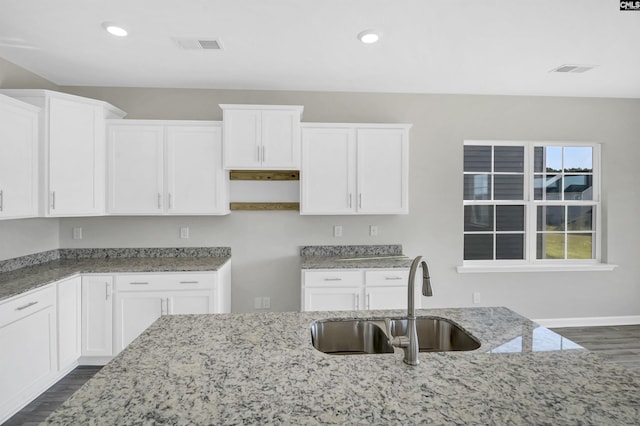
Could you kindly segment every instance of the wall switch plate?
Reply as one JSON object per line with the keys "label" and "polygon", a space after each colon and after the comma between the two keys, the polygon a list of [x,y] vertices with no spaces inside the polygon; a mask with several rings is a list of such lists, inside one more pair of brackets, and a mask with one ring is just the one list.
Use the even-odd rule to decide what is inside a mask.
{"label": "wall switch plate", "polygon": [[180,227],[180,238],[183,239],[188,239],[189,237],[189,227]]}
{"label": "wall switch plate", "polygon": [[480,302],[480,293],[478,292],[473,292],[472,298],[473,302],[473,304],[479,304]]}
{"label": "wall switch plate", "polygon": [[75,240],[80,240],[83,238],[82,229],[81,227],[74,227],[72,231],[72,238]]}
{"label": "wall switch plate", "polygon": [[377,236],[378,234],[378,227],[375,225],[370,225],[369,231],[369,235],[372,236]]}
{"label": "wall switch plate", "polygon": [[270,297],[262,297],[262,308],[265,309],[270,309]]}
{"label": "wall switch plate", "polygon": [[342,226],[340,225],[335,225],[333,231],[334,237],[342,237],[343,233]]}

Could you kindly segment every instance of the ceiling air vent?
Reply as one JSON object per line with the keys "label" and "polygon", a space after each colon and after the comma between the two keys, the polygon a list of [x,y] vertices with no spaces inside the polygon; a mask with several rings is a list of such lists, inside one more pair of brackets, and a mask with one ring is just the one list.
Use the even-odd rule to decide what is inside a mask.
{"label": "ceiling air vent", "polygon": [[583,73],[592,69],[596,67],[596,65],[566,65],[566,64],[559,67],[550,70],[550,72],[559,73]]}
{"label": "ceiling air vent", "polygon": [[181,38],[173,38],[174,41],[182,48],[186,50],[222,50],[222,45],[219,39]]}

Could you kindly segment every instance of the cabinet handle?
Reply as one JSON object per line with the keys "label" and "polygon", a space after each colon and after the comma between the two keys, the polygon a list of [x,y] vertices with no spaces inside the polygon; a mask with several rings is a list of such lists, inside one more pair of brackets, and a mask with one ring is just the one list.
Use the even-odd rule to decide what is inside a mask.
{"label": "cabinet handle", "polygon": [[401,280],[404,278],[396,276],[394,277],[385,277],[385,280]]}
{"label": "cabinet handle", "polygon": [[360,302],[360,295],[358,294],[354,295],[356,296],[356,300],[355,307],[356,310],[359,310]]}
{"label": "cabinet handle", "polygon": [[34,302],[27,303],[27,304],[16,308],[17,311],[20,311],[28,308],[32,306],[37,304],[39,302],[37,301],[32,301]]}
{"label": "cabinet handle", "polygon": [[169,193],[168,196],[169,209],[172,209],[173,207],[173,198],[171,193]]}
{"label": "cabinet handle", "polygon": [[349,208],[352,208],[352,193],[349,193],[348,196],[348,204]]}
{"label": "cabinet handle", "polygon": [[335,278],[324,278],[324,281],[342,281],[342,278],[337,277]]}
{"label": "cabinet handle", "polygon": [[362,208],[362,204],[363,196],[361,192],[359,195],[359,206],[357,207]]}
{"label": "cabinet handle", "polygon": [[4,191],[0,190],[0,212],[3,211],[4,204],[3,203],[3,192]]}
{"label": "cabinet handle", "polygon": [[200,282],[198,281],[181,281],[178,283],[183,284],[197,284]]}
{"label": "cabinet handle", "polygon": [[161,193],[158,193],[157,202],[158,209],[161,209],[162,207],[162,197]]}
{"label": "cabinet handle", "polygon": [[369,310],[370,308],[370,293],[367,293],[366,298],[366,309]]}
{"label": "cabinet handle", "polygon": [[54,210],[55,210],[56,206],[56,192],[54,191],[52,191],[51,196],[51,209]]}
{"label": "cabinet handle", "polygon": [[108,282],[105,282],[105,300],[108,300],[110,296],[110,287]]}
{"label": "cabinet handle", "polygon": [[133,285],[147,285],[150,283],[148,282],[131,282],[128,284]]}

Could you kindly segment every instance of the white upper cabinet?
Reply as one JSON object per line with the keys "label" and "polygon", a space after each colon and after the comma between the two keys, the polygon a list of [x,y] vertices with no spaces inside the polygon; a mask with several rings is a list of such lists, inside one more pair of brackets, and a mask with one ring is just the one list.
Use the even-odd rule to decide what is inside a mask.
{"label": "white upper cabinet", "polygon": [[214,125],[206,126],[195,125],[191,126],[173,125],[166,128],[167,157],[166,155],[168,213],[177,215],[186,214],[227,214],[229,209],[228,198],[228,172],[223,169],[222,160],[222,128],[218,122]]}
{"label": "white upper cabinet", "polygon": [[350,214],[408,214],[408,175],[409,125],[357,124],[307,124],[302,128],[301,198],[301,214],[331,215]]}
{"label": "white upper cabinet", "polygon": [[273,169],[294,170],[299,168],[300,144],[300,120],[303,107],[286,105],[277,106],[265,105],[240,105],[220,104],[223,111],[224,167],[228,169]]}
{"label": "white upper cabinet", "polygon": [[357,187],[358,197],[356,209],[360,214],[408,214],[408,129],[398,128],[357,129]]}
{"label": "white upper cabinet", "polygon": [[40,132],[42,163],[40,185],[44,207],[41,214],[45,216],[87,216],[104,214],[104,163],[105,155],[104,148],[105,120],[109,118],[122,118],[125,113],[109,104],[101,101],[45,90],[2,90],[5,94],[41,108],[40,121]]}
{"label": "white upper cabinet", "polygon": [[38,108],[4,95],[0,95],[0,219],[31,217],[38,217]]}
{"label": "white upper cabinet", "polygon": [[301,199],[301,214],[350,214],[354,212],[355,181],[356,177],[355,161],[356,155],[355,130],[348,128],[303,128],[302,132]]}
{"label": "white upper cabinet", "polygon": [[107,211],[111,214],[144,215],[169,214],[181,215],[228,214],[228,173],[222,169],[222,143],[220,122],[161,121],[151,120],[113,120],[108,122],[108,160]]}

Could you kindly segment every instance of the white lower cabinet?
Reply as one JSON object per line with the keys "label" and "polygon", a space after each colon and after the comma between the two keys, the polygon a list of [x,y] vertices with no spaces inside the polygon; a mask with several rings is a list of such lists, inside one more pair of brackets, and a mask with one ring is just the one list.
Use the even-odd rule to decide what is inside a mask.
{"label": "white lower cabinet", "polygon": [[166,296],[164,293],[139,291],[141,292],[120,293],[116,295],[115,306],[115,348],[117,353],[123,349],[157,319],[165,313]]}
{"label": "white lower cabinet", "polygon": [[0,305],[0,423],[3,422],[46,389],[56,380],[57,372],[56,331],[56,285],[49,285],[44,288],[4,301]]}
{"label": "white lower cabinet", "polygon": [[304,311],[348,310],[359,310],[361,294],[361,287],[308,287],[303,290],[304,295],[303,310]]}
{"label": "white lower cabinet", "polygon": [[108,359],[113,356],[113,275],[83,275],[82,280],[82,317],[81,324],[82,348],[81,353],[82,357],[81,364],[96,364],[100,365],[105,364]]}
{"label": "white lower cabinet", "polygon": [[76,366],[81,353],[81,277],[77,276],[56,283],[57,299],[57,330],[58,372],[65,374]]}
{"label": "white lower cabinet", "polygon": [[183,273],[76,275],[0,302],[0,424],[6,420],[78,365],[104,365],[163,314],[201,314],[230,312],[230,261],[216,271]]}
{"label": "white lower cabinet", "polygon": [[123,349],[143,332],[149,326],[162,315],[187,314],[203,314],[229,312],[230,299],[229,294],[229,263],[216,272],[206,273],[152,274],[137,274],[117,275],[114,312],[114,349],[116,354]]}
{"label": "white lower cabinet", "polygon": [[[302,270],[302,311],[353,310],[407,309],[408,300],[407,288],[409,269],[394,268],[395,269],[378,269],[374,270],[354,269]],[[421,298],[419,288],[417,288],[415,298],[416,309],[421,307]]]}

